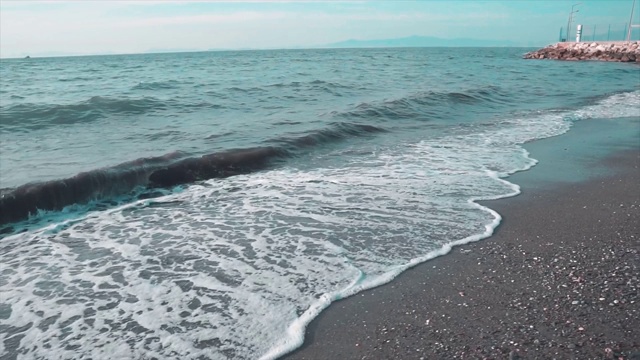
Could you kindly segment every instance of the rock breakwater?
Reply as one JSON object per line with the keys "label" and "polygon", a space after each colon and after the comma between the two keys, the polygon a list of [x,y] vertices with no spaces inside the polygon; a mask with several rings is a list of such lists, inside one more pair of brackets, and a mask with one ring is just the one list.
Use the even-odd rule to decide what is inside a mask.
{"label": "rock breakwater", "polygon": [[523,57],[526,59],[549,59],[573,61],[586,60],[608,61],[619,62],[635,62],[640,63],[640,41],[633,41],[629,42],[583,42],[575,43],[571,42],[557,43],[546,47],[542,49],[527,53]]}

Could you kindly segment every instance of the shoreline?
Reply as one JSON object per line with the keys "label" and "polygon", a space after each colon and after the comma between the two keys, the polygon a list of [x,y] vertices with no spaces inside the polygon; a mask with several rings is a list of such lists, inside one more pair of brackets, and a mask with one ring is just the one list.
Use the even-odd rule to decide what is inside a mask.
{"label": "shoreline", "polygon": [[[584,163],[584,168],[594,170],[592,177],[566,181],[552,177],[547,181],[531,180],[538,166],[506,179],[519,185],[523,179],[522,194],[515,197],[481,202],[502,215],[503,219],[493,236],[481,241],[457,247],[448,254],[426,262],[406,271],[389,283],[334,303],[308,325],[303,346],[281,359],[436,359],[443,358],[600,359],[605,358],[640,359],[640,286],[638,278],[640,267],[640,151],[634,139],[623,150],[613,146],[618,139],[610,136],[608,142],[614,149],[608,155]],[[557,139],[547,140],[556,148],[567,142],[573,130]],[[584,134],[578,131],[572,137],[584,140]],[[537,159],[535,141],[531,156]],[[595,168],[607,168],[606,175]],[[577,128],[589,128],[589,123]]]}

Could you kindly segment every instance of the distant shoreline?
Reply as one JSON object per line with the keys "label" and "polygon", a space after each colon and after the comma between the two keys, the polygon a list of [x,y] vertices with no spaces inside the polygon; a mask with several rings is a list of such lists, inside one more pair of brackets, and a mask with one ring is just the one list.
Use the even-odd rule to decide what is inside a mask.
{"label": "distant shoreline", "polygon": [[[485,46],[481,45],[473,46],[469,45],[461,46],[380,46],[373,45],[369,46],[363,45],[350,47],[345,46],[301,47],[279,48],[253,48],[194,50],[176,51],[168,51],[164,52],[158,51],[134,53],[111,53],[89,54],[75,54],[37,55],[29,55],[31,59],[66,58],[75,57],[114,56],[135,56],[175,54],[190,54],[216,52],[239,52],[252,51],[256,52],[267,51],[300,51],[323,50],[341,50],[364,49],[391,49],[422,48],[510,48],[533,49],[538,46],[519,46],[505,45]],[[27,55],[17,55],[9,57],[0,57],[0,60],[25,60]]]}

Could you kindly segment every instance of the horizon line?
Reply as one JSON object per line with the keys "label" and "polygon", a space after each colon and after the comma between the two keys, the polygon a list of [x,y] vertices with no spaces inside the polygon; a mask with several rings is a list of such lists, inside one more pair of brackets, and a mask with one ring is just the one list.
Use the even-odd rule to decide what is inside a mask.
{"label": "horizon line", "polygon": [[350,47],[332,46],[329,45],[325,46],[303,47],[285,47],[263,48],[239,48],[219,49],[187,50],[182,50],[170,51],[172,50],[160,51],[149,50],[142,52],[125,52],[119,53],[111,52],[99,53],[77,54],[45,55],[29,55],[9,57],[4,57],[0,56],[0,60],[16,60],[39,59],[77,57],[108,56],[142,55],[165,54],[197,53],[214,52],[230,52],[253,51],[266,51],[289,50],[337,50],[370,49],[395,49],[418,48],[536,48],[540,46],[527,46],[501,45],[484,46],[480,45],[476,46],[470,46],[466,45],[462,46],[365,46],[367,45]]}

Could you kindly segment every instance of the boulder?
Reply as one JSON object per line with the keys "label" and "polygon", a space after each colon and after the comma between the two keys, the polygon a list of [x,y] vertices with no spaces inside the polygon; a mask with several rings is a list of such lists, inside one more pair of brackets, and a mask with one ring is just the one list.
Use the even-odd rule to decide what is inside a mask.
{"label": "boulder", "polygon": [[622,42],[604,43],[593,42],[589,43],[573,43],[567,42],[565,43],[559,43],[550,45],[542,49],[525,54],[522,58],[529,59],[552,59],[572,61],[581,60],[618,61],[631,62],[640,62],[640,42],[636,42],[626,43]]}

